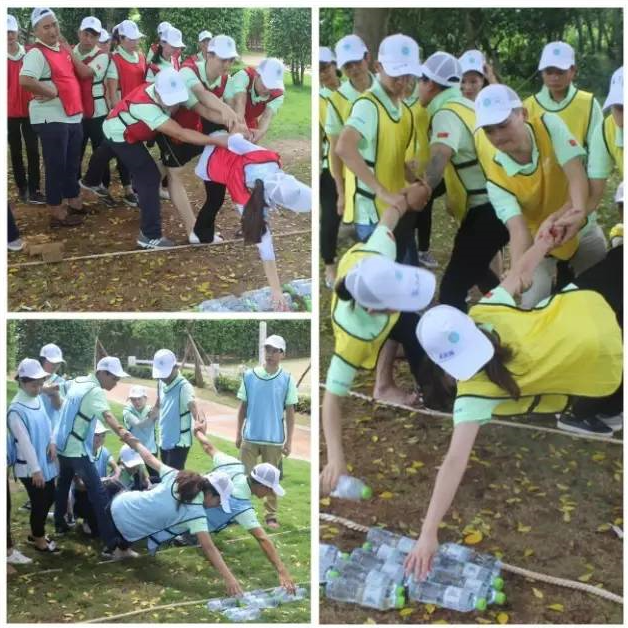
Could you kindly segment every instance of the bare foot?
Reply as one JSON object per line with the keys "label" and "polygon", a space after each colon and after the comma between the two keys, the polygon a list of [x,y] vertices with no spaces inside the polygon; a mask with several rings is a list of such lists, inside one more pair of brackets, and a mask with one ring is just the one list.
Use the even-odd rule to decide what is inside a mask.
{"label": "bare foot", "polygon": [[390,387],[374,390],[373,397],[379,401],[384,401],[397,404],[409,406],[418,406],[420,399],[419,395],[415,392],[407,392],[395,386],[394,387]]}
{"label": "bare foot", "polygon": [[335,265],[325,265],[325,284],[327,288],[332,289],[336,282],[336,270]]}

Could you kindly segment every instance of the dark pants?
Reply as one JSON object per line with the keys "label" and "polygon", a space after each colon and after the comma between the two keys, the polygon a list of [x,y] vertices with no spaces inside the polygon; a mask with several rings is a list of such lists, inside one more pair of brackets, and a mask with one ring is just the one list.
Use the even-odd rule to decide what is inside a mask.
{"label": "dark pants", "polygon": [[53,479],[46,482],[43,488],[38,488],[33,485],[32,478],[19,478],[25,487],[29,497],[31,505],[30,516],[30,525],[32,536],[41,538],[45,536],[45,525],[49,511],[55,501],[55,480]]}
{"label": "dark pants", "polygon": [[416,241],[414,236],[417,223],[418,214],[415,212],[407,211],[400,219],[394,231],[395,238],[397,245],[397,253],[396,262],[417,266],[418,264],[418,255],[416,245]]}
{"label": "dark pants", "polygon": [[[98,520],[89,499],[86,490],[74,490],[74,506],[73,510],[75,518],[82,518],[89,526],[93,537],[100,537],[99,531]],[[107,495],[107,506],[106,511],[109,510],[109,506],[114,496],[125,489],[120,482],[110,479],[108,479],[102,482]]]}
{"label": "dark pants", "polygon": [[321,213],[320,220],[320,245],[321,255],[325,264],[330,265],[336,261],[338,233],[342,218],[337,211],[337,192],[334,180],[328,168],[321,172],[320,179],[320,209]]}
{"label": "dark pants", "polygon": [[[94,154],[103,141],[104,137],[102,126],[106,116],[94,118],[85,118],[82,120],[83,136],[79,173],[80,178],[83,160],[88,141],[91,141],[92,149],[92,154]],[[101,182],[105,187],[109,187],[110,181],[110,176],[109,163],[107,162],[102,174]]]}
{"label": "dark pants", "polygon": [[105,175],[105,172],[109,172],[109,162],[114,158],[116,158],[120,181],[123,186],[127,186],[131,184],[131,177],[127,168],[113,150],[110,142],[105,138],[100,144],[97,149],[93,152],[88,165],[88,168],[83,178],[84,183],[90,186],[98,186],[102,181]]}
{"label": "dark pants", "polygon": [[57,206],[62,204],[63,199],[70,199],[78,197],[80,189],[78,184],[83,134],[81,123],[45,123],[32,125],[41,142],[45,171],[45,184],[46,200],[49,205]]}
{"label": "dark pants", "polygon": [[[602,295],[617,316],[618,323],[623,331],[623,246],[612,248],[605,258],[597,264],[579,275],[575,281],[576,285],[581,289],[586,289],[595,291]],[[612,415],[620,413],[623,408],[623,379],[618,388],[611,396],[599,398],[579,398],[574,402],[572,409],[575,416],[583,419],[601,413]]]}
{"label": "dark pants", "polygon": [[[115,142],[105,139],[100,147],[105,146],[104,150],[111,149],[115,155],[119,157],[128,170],[133,181],[133,186],[139,200],[140,214],[140,230],[148,239],[158,239],[162,236],[161,223],[161,208],[159,196],[159,190],[161,177],[157,165],[143,143],[128,144]],[[88,172],[89,180],[86,176],[86,184],[91,185],[99,185],[97,180],[95,184],[91,178],[91,162]]]}
{"label": "dark pants", "polygon": [[9,469],[7,469],[6,491],[7,501],[7,549],[13,548],[13,542],[11,534],[11,496],[9,480]]}
{"label": "dark pants", "polygon": [[[495,255],[509,240],[509,235],[505,226],[498,218],[492,205],[489,203],[469,209],[456,235],[450,261],[444,273],[441,283],[439,300],[441,304],[447,304],[457,308],[463,312],[467,311],[466,298],[470,289],[480,282],[486,283],[490,263]],[[485,288],[492,289],[500,282],[495,276],[495,284]]]}
{"label": "dark pants", "polygon": [[66,512],[69,492],[72,481],[75,475],[79,476],[86,488],[87,495],[96,516],[101,537],[108,549],[114,549],[117,544],[115,534],[105,514],[105,508],[109,500],[108,494],[104,487],[95,465],[87,456],[73,458],[60,455],[58,456],[60,471],[57,482],[57,490],[55,504],[55,523],[57,527],[64,527],[64,516]]}
{"label": "dark pants", "polygon": [[17,240],[20,236],[20,233],[16,223],[14,217],[10,204],[9,203],[7,217],[8,215],[8,236],[7,241],[10,242]]}
{"label": "dark pants", "polygon": [[403,346],[405,356],[412,374],[417,384],[420,384],[419,377],[420,368],[425,354],[424,350],[418,341],[416,333],[416,328],[420,318],[418,314],[414,313],[402,312],[397,322],[391,330],[389,337],[398,342]]}
{"label": "dark pants", "polygon": [[215,232],[215,222],[217,214],[224,202],[226,190],[226,186],[222,184],[211,181],[204,181],[206,197],[205,202],[198,214],[194,228],[194,232],[203,243],[210,243],[213,241]]}
{"label": "dark pants", "polygon": [[190,447],[174,447],[173,449],[165,450],[160,448],[161,459],[164,464],[178,470],[183,470],[186,462]]}
{"label": "dark pants", "polygon": [[432,222],[433,196],[424,209],[417,214],[416,224],[418,245],[418,251],[423,252],[427,252],[430,247]]}
{"label": "dark pants", "polygon": [[[31,125],[28,117],[24,118],[8,118],[8,140],[15,183],[20,191],[28,189],[29,193],[38,192],[40,187],[40,167],[39,144],[38,138]],[[26,151],[28,174],[27,178],[23,162],[22,143],[23,138]]]}

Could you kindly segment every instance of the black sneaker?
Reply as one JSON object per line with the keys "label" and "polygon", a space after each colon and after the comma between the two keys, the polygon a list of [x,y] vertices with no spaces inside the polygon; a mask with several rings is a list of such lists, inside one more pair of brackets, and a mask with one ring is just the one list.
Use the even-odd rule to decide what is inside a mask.
{"label": "black sneaker", "polygon": [[29,195],[28,191],[25,187],[24,189],[20,189],[18,193],[18,200],[23,203],[27,203],[29,200]]}
{"label": "black sneaker", "polygon": [[35,205],[46,205],[46,198],[40,191],[36,191],[29,193],[28,198],[28,203]]}
{"label": "black sneaker", "polygon": [[611,414],[599,413],[595,416],[598,419],[608,427],[614,432],[623,430],[623,411],[618,414]]}
{"label": "black sneaker", "polygon": [[613,430],[596,417],[588,417],[584,419],[578,419],[570,414],[564,414],[557,422],[557,427],[565,431],[583,434],[603,436],[612,436]]}
{"label": "black sneaker", "polygon": [[71,531],[71,529],[65,522],[61,525],[55,524],[55,531],[56,535],[61,536],[65,535]]}
{"label": "black sneaker", "polygon": [[139,201],[137,195],[133,192],[129,192],[131,193],[126,193],[123,198],[123,202],[127,205],[131,207],[138,207],[139,203]]}

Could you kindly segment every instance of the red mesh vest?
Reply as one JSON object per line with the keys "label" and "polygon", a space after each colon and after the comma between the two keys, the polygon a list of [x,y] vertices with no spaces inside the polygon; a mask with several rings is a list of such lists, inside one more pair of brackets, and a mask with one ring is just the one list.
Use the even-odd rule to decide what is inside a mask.
{"label": "red mesh vest", "polygon": [[251,67],[246,67],[245,70],[249,78],[246,95],[245,121],[249,129],[253,129],[258,127],[258,119],[264,112],[268,103],[283,95],[283,90],[276,89],[271,91],[270,89],[269,98],[265,101],[254,104],[251,98],[251,93],[253,88],[253,84],[257,73],[255,69]]}
{"label": "red mesh vest", "polygon": [[[144,83],[122,99],[119,102],[109,114],[106,119],[110,119],[117,117],[125,125],[124,140],[130,144],[152,140],[157,136],[157,131],[153,131],[142,121],[133,117],[129,110],[131,105],[136,104],[158,104],[147,94],[146,89],[152,84],[148,83]],[[123,111],[137,121],[127,125],[121,115]]]}
{"label": "red mesh vest", "polygon": [[33,97],[33,95],[19,85],[19,74],[23,64],[23,57],[18,60],[14,60],[8,59],[7,74],[8,91],[7,112],[9,118],[27,118],[29,115],[28,108],[28,104]]}
{"label": "red mesh vest", "polygon": [[[84,118],[92,118],[95,110],[95,100],[104,100],[104,91],[102,96],[97,97],[93,95],[93,86],[105,83],[104,82],[104,77],[99,81],[94,81],[94,77],[93,76],[83,79],[79,78],[81,92],[81,96]],[[87,65],[103,52],[99,50],[93,55],[87,57],[81,62]]]}
{"label": "red mesh vest", "polygon": [[118,81],[122,99],[132,92],[136,88],[144,83],[144,79],[146,72],[146,59],[142,53],[138,53],[139,57],[138,63],[132,63],[123,58],[121,54],[113,54],[112,58],[116,66],[118,74]]}
{"label": "red mesh vest", "polygon": [[57,52],[41,44],[37,43],[33,46],[40,50],[48,63],[51,71],[51,81],[54,83],[64,110],[67,116],[73,116],[83,112],[80,85],[74,70],[71,54],[68,50],[62,48]]}

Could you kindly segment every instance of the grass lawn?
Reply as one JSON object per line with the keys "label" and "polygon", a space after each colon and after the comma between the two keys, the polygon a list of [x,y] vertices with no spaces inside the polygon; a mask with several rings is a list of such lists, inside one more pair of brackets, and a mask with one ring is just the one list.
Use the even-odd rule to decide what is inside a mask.
{"label": "grass lawn", "polygon": [[297,87],[293,85],[290,73],[286,73],[284,80],[286,89],[283,104],[271,123],[270,129],[265,139],[270,147],[271,141],[277,139],[304,139],[309,141],[311,137],[311,76],[307,74],[304,77],[304,85]]}
{"label": "grass lawn", "polygon": [[[85,540],[77,531],[57,540],[63,551],[57,555],[39,555],[24,542],[29,531],[27,512],[18,509],[27,499],[22,485],[11,482],[12,500],[11,529],[15,545],[34,559],[34,564],[18,567],[19,576],[12,576],[7,585],[8,621],[12,623],[43,622],[80,622],[99,617],[133,611],[145,608],[147,612],[122,620],[143,623],[164,623],[227,622],[218,614],[209,612],[203,604],[207,599],[224,596],[223,582],[196,548],[166,548],[151,559],[141,541],[134,546],[141,555],[137,560],[99,565],[101,543]],[[280,502],[279,516],[282,527],[272,539],[282,559],[298,583],[310,583],[310,464],[289,459],[284,462],[285,477],[282,482],[287,494]],[[246,590],[277,586],[277,574],[252,537],[238,526],[231,526],[213,538],[230,568]],[[262,612],[262,621],[267,622],[300,623],[309,622],[311,604],[309,599]],[[187,468],[203,472],[210,471],[211,462],[196,442],[188,458]],[[167,610],[150,610],[155,606],[201,599],[199,604]],[[235,455],[236,449],[230,442],[214,438],[213,442],[223,451]],[[107,448],[116,456],[121,443],[110,433],[106,441]],[[111,403],[112,411],[121,420],[122,405]],[[16,385],[11,382],[7,387],[8,400],[15,394]],[[263,505],[256,499],[257,516],[263,521]],[[54,533],[51,521],[47,532]]]}

